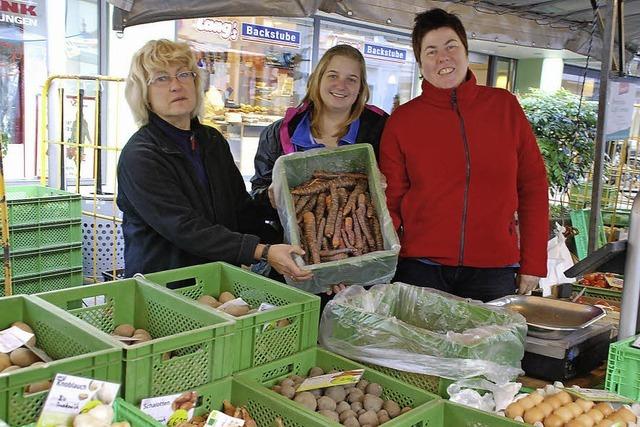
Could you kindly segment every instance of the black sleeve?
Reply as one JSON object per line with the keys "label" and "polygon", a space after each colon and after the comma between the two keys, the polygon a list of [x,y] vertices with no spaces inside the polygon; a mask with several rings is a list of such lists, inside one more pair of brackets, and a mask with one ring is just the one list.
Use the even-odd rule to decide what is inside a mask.
{"label": "black sleeve", "polygon": [[262,210],[267,220],[277,220],[277,211],[271,207],[268,195],[268,188],[272,182],[273,167],[276,161],[283,153],[280,143],[279,131],[283,120],[278,120],[270,125],[261,132],[258,147],[254,161],[255,173],[251,180],[252,189],[251,194]]}
{"label": "black sleeve", "polygon": [[258,236],[230,231],[227,227],[214,223],[192,207],[188,197],[184,194],[183,185],[172,165],[159,152],[144,147],[139,144],[134,144],[122,151],[118,166],[118,177],[119,191],[123,192],[129,202],[139,217],[157,232],[182,250],[212,261],[225,261],[236,265],[253,263],[255,249],[260,240]]}
{"label": "black sleeve", "polygon": [[386,121],[389,116],[386,112],[382,115],[372,111],[366,110],[363,113],[358,134],[357,141],[359,143],[369,143],[373,148],[376,159],[379,163],[380,142]]}

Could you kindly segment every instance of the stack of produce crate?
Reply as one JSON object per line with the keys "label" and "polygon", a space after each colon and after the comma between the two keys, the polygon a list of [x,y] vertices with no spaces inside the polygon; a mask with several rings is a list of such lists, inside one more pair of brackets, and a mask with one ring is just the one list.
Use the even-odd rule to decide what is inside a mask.
{"label": "stack of produce crate", "polygon": [[[82,285],[81,210],[80,195],[40,186],[13,186],[6,189],[8,212],[10,252],[11,257],[13,294],[28,294]],[[0,281],[4,281],[4,272],[0,272]],[[4,295],[4,289],[0,289],[0,295]]]}

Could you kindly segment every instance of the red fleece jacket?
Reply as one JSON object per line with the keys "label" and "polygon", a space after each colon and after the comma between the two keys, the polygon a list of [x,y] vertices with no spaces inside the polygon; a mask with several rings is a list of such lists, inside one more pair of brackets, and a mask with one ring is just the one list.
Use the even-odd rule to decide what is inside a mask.
{"label": "red fleece jacket", "polygon": [[[439,89],[424,81],[421,95],[396,109],[388,120],[382,136],[380,151],[380,167],[387,180],[387,202],[395,227],[401,231],[401,257],[427,258],[443,265],[479,267],[500,267],[520,263],[520,274],[546,277],[548,222],[548,193],[545,167],[532,130],[515,96],[505,90],[476,85],[475,76],[469,71],[467,80],[455,89]],[[516,213],[519,222],[520,238],[518,243]]]}

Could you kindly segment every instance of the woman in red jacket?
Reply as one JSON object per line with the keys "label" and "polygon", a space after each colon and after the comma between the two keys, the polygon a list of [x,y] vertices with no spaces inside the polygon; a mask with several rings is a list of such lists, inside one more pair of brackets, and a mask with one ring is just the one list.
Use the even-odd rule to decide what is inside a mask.
{"label": "woman in red jacket", "polygon": [[414,54],[420,66],[423,79],[421,95],[398,108],[387,121],[380,146],[380,166],[389,183],[386,192],[390,213],[401,238],[401,256],[395,280],[417,285],[433,287],[456,295],[486,301],[517,292],[524,294],[537,287],[539,278],[546,276],[546,244],[548,233],[548,194],[545,167],[532,130],[515,96],[505,90],[477,85],[475,76],[468,68],[468,46],[464,27],[457,17],[441,9],[433,9],[417,15],[412,35]]}

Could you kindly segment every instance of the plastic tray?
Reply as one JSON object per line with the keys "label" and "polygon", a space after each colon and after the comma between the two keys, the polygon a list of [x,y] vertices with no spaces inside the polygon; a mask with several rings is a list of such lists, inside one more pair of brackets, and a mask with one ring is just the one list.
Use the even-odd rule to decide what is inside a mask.
{"label": "plastic tray", "polygon": [[[121,422],[128,421],[132,427],[141,427],[154,426],[158,425],[154,420],[142,412],[137,408],[120,398],[118,398],[113,402],[114,416],[113,422]],[[36,423],[33,423],[23,427],[36,427]]]}
{"label": "plastic tray", "polygon": [[289,358],[245,371],[235,375],[245,381],[260,393],[269,392],[274,399],[289,407],[290,411],[306,414],[316,421],[303,424],[285,424],[289,426],[336,426],[340,425],[278,394],[267,389],[282,379],[293,374],[306,376],[310,368],[318,366],[327,371],[332,369],[343,370],[365,368],[363,378],[381,385],[384,390],[381,398],[395,400],[401,407],[409,406],[415,409],[384,424],[388,427],[401,426],[411,427],[415,426],[423,427],[425,418],[423,409],[426,403],[438,398],[438,396],[419,389],[357,363],[322,349],[317,348],[307,350]]}
{"label": "plastic tray", "polygon": [[209,310],[186,298],[156,286],[151,286],[139,283],[134,278],[109,283],[85,286],[38,294],[37,297],[64,309],[103,332],[90,327],[96,334],[111,333],[117,325],[127,323],[147,330],[155,339],[147,342],[126,346],[108,335],[102,335],[123,348],[124,372],[122,394],[126,401],[136,404],[143,398],[180,392],[229,375],[231,370],[230,353],[230,343],[234,322]]}
{"label": "plastic tray", "polygon": [[[48,249],[38,249],[34,251],[20,253],[11,255],[11,259],[12,279],[24,278],[28,276],[39,275],[47,273],[59,272],[63,270],[82,268],[82,248],[80,243],[64,247]],[[0,270],[0,282],[4,277],[4,270]]]}
{"label": "plastic tray", "polygon": [[[81,221],[66,221],[61,223],[31,225],[11,227],[9,233],[11,254],[16,254],[23,251],[31,251],[39,249],[49,248],[82,243]],[[0,236],[2,235],[0,230]]]}
{"label": "plastic tray", "polygon": [[640,401],[640,350],[630,346],[640,336],[635,336],[618,342],[610,344],[609,349],[605,387],[606,389],[632,399],[636,401]]}
{"label": "plastic tray", "polygon": [[[196,299],[205,294],[217,297],[226,290],[241,298],[255,308],[264,302],[278,306],[277,308],[236,318],[214,309],[212,311],[236,320],[233,342],[233,373],[292,355],[298,352],[315,346],[317,341],[320,306],[320,298],[289,286],[225,263],[218,262],[146,275],[146,280],[173,289],[177,292],[192,299]],[[271,328],[265,331],[266,326],[281,319],[289,319],[290,325],[280,328]]]}
{"label": "plastic tray", "polygon": [[433,427],[497,427],[520,426],[529,425],[520,422],[514,421],[505,417],[496,415],[453,403],[445,400],[432,402],[424,411],[424,426]]}
{"label": "plastic tray", "polygon": [[[81,219],[81,195],[41,186],[10,186],[6,188],[9,225],[12,226],[32,224],[38,224]],[[1,215],[2,208],[0,208]]]}
{"label": "plastic tray", "polygon": [[369,144],[355,144],[329,150],[321,149],[298,153],[280,157],[274,166],[274,183],[276,183],[276,198],[281,192],[285,203],[278,211],[279,217],[284,228],[285,241],[300,245],[299,228],[297,224],[291,189],[311,178],[314,171],[321,170],[340,172],[365,172],[368,176],[368,183],[371,200],[379,219],[385,250],[372,252],[356,257],[310,265],[306,267],[313,272],[314,277],[304,282],[294,282],[285,277],[290,285],[315,293],[325,292],[332,284],[341,282],[348,285],[358,284],[363,286],[390,282],[395,272],[400,246],[387,206],[373,149]]}
{"label": "plastic tray", "polygon": [[53,378],[58,372],[116,382],[120,382],[122,371],[122,349],[110,340],[95,334],[82,322],[57,307],[40,303],[36,298],[23,296],[11,296],[0,299],[0,330],[7,329],[14,321],[23,321],[32,327],[36,336],[36,346],[46,352],[54,361],[38,367],[23,369],[0,375],[0,419],[4,420],[11,426],[18,426],[34,422],[48,393],[44,391],[31,394],[25,394],[25,387],[30,384]]}
{"label": "plastic tray", "polygon": [[[68,288],[82,285],[83,281],[82,269],[65,270],[64,271],[21,278],[12,281],[13,295],[22,294],[32,294]],[[4,287],[0,287],[0,296],[4,296]]]}

